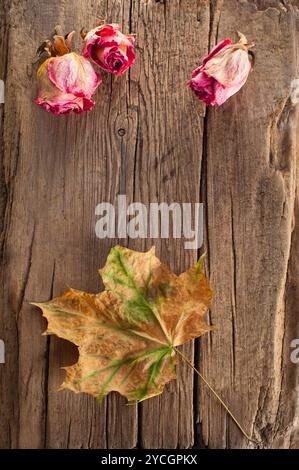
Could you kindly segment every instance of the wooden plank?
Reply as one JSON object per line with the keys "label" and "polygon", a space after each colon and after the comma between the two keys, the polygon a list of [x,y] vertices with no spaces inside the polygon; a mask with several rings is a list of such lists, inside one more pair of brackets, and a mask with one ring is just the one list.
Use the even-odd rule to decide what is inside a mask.
{"label": "wooden plank", "polygon": [[[1,278],[1,291],[0,295],[1,303],[0,330],[0,337],[5,343],[5,365],[1,364],[0,373],[0,400],[1,408],[0,431],[0,447],[10,447],[16,445],[16,428],[12,429],[11,423],[15,418],[15,398],[18,385],[16,371],[16,366],[18,354],[18,344],[16,332],[16,327],[14,319],[9,313],[4,302],[3,280]],[[4,155],[10,150],[9,147],[4,145],[4,104],[0,104],[0,136],[1,140],[0,153],[1,162],[0,169],[0,213],[1,235],[1,261],[3,261],[4,254],[2,249],[3,245],[3,233],[5,226],[5,214],[6,206],[9,201],[7,191],[7,177],[4,166]],[[7,19],[8,11],[8,2],[2,2],[0,8],[0,35],[1,39],[0,46],[0,77],[5,83],[7,78],[8,46],[8,23]],[[10,145],[13,153],[15,146],[15,140],[11,140]]]}
{"label": "wooden plank", "polygon": [[[68,154],[70,144],[74,141],[72,174],[68,176],[69,183],[64,185],[64,196],[69,199],[69,214],[64,216],[70,221],[66,238],[69,261],[66,265],[67,273],[60,270],[61,282],[71,275],[69,283],[90,291],[99,291],[98,268],[104,264],[108,252],[114,241],[99,241],[94,236],[94,212],[97,203],[103,201],[115,202],[122,179],[122,153],[123,143],[118,134],[117,121],[121,122],[121,116],[126,119],[127,76],[117,79],[103,73],[103,82],[98,99],[100,105],[87,117],[83,127],[78,129],[79,117],[67,143],[61,154]],[[137,420],[136,407],[124,407],[125,400],[118,397],[109,397],[103,404],[99,404],[89,397],[75,397],[71,394],[65,394],[64,401],[56,392],[48,401],[54,412],[49,413],[48,423],[49,435],[47,445],[51,447],[134,447],[137,439]],[[126,6],[128,11],[128,3],[124,5],[120,2],[111,2],[108,11],[105,3],[101,2],[95,14],[91,4],[87,7],[85,2],[78,6],[76,1],[76,9],[73,4],[66,4],[64,15],[69,23],[66,30],[74,26],[79,31],[83,22],[88,27],[93,27],[96,18],[109,18],[111,10],[115,21],[122,23],[122,13]],[[61,375],[57,378],[57,360],[50,369],[49,374],[56,386],[61,382]],[[57,351],[64,351],[60,342],[56,340],[56,346],[52,353],[53,358],[57,358]],[[74,265],[74,252],[68,245],[73,238],[78,259]],[[61,425],[61,415],[66,417],[63,425],[62,441],[57,441]],[[73,184],[78,188],[82,188],[82,196],[76,201]],[[78,222],[79,232],[75,236],[72,225],[75,217]],[[81,413],[85,414],[87,433],[84,432]],[[66,432],[67,426],[70,430],[70,437]],[[75,19],[71,16],[75,10]],[[127,19],[126,28],[130,25]],[[122,432],[125,425],[126,433]]]}
{"label": "wooden plank", "polygon": [[[295,294],[290,292],[290,283],[294,283],[293,275],[287,276],[288,268],[294,274],[294,261],[290,262],[291,238],[295,214],[294,209],[296,181],[296,115],[292,98],[292,84],[298,73],[296,27],[295,2],[258,2],[228,0],[214,3],[211,37],[211,45],[223,38],[233,36],[237,28],[255,43],[256,64],[246,86],[220,109],[209,109],[206,120],[206,154],[205,169],[209,267],[212,285],[215,289],[215,297],[211,314],[212,323],[220,329],[202,341],[202,371],[220,393],[250,433],[254,430],[255,438],[263,440],[262,447],[278,446],[289,447],[290,435],[295,429],[295,410],[297,397],[294,390],[295,370],[289,359],[290,326],[298,332],[298,317],[293,319]],[[235,447],[249,445],[215,400],[202,388],[200,404],[204,444],[212,448]],[[286,392],[290,401],[285,401]]]}
{"label": "wooden plank", "polygon": [[[132,81],[137,83],[135,103],[138,107],[139,125],[138,129],[135,174],[135,199],[146,204],[153,202],[198,202],[203,130],[203,107],[194,101],[186,85],[187,78],[200,56],[206,53],[209,22],[206,5],[201,8],[201,22],[198,21],[198,9],[197,2],[193,0],[182,2],[175,0],[170,2],[135,2],[133,10],[133,29],[136,33],[140,47],[137,64],[132,71]],[[165,447],[170,448],[193,446],[193,375],[187,367],[179,365],[178,370],[178,380],[168,385],[164,394],[143,403],[141,407],[140,428],[140,446],[147,448]],[[180,273],[196,261],[197,252],[184,250],[183,240],[153,240],[143,244],[135,244],[139,248],[149,247],[153,242],[157,249],[157,253],[175,272]],[[192,359],[193,353],[193,344],[188,344],[184,350]]]}
{"label": "wooden plank", "polygon": [[[113,440],[125,447],[134,446],[136,441],[136,408],[117,406],[118,415],[126,424],[126,434],[119,428],[109,441],[105,429],[114,430],[110,423],[114,413],[112,400],[108,411],[106,402],[99,404],[90,397],[56,392],[63,376],[60,366],[75,362],[76,350],[55,338],[46,339],[39,336],[46,326],[39,313],[27,305],[29,300],[45,300],[62,292],[66,284],[96,292],[100,286],[97,271],[104,262],[112,242],[99,242],[94,235],[95,208],[98,201],[107,200],[113,202],[118,191],[118,177],[121,165],[119,155],[121,143],[114,125],[120,111],[125,105],[127,78],[112,81],[110,76],[105,76],[99,99],[100,104],[93,114],[57,119],[48,115],[32,103],[34,95],[33,77],[28,75],[36,47],[58,21],[67,30],[74,28],[80,30],[82,23],[91,27],[96,19],[107,16],[106,2],[101,2],[96,9],[90,4],[74,2],[63,3],[56,1],[41,8],[40,2],[32,2],[30,10],[19,4],[12,4],[9,18],[11,23],[10,48],[18,51],[10,57],[5,126],[5,142],[10,151],[5,157],[5,169],[14,184],[9,187],[9,203],[6,209],[6,222],[4,240],[3,295],[6,329],[11,324],[11,336],[7,341],[9,348],[14,349],[16,356],[12,367],[14,383],[6,366],[4,370],[4,389],[14,389],[6,398],[10,403],[7,419],[3,424],[5,431],[0,435],[6,445],[8,422],[13,436],[11,445],[23,447],[95,447],[116,446]],[[28,40],[25,54],[16,46],[20,41],[20,35]],[[14,328],[17,317],[18,333]],[[19,350],[14,344],[19,339]]]}

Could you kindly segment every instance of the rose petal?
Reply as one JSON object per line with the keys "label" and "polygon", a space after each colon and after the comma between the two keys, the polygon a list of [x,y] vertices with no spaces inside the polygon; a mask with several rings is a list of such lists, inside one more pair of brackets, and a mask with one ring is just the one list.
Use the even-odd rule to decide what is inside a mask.
{"label": "rose petal", "polygon": [[108,24],[95,28],[95,34],[98,34],[96,35],[104,37],[107,36],[112,36],[118,32],[120,27],[119,26],[119,25],[114,23],[112,24]]}
{"label": "rose petal", "polygon": [[194,92],[199,99],[204,102],[208,105],[213,105],[217,104],[215,100],[215,79],[206,75],[206,74],[201,72],[197,77],[189,81],[188,84]]}
{"label": "rose petal", "polygon": [[201,65],[192,72],[192,79],[187,83],[198,98],[208,105],[221,105],[231,96],[237,92],[245,83],[252,66],[248,51],[252,44],[247,43],[247,40],[243,34],[241,41],[233,45],[230,39],[226,39],[217,44],[203,61]]}
{"label": "rose petal", "polygon": [[227,46],[232,44],[232,41],[228,38],[226,38],[218,43],[203,60],[202,65],[203,66],[208,61],[222,49]]}
{"label": "rose petal", "polygon": [[83,57],[75,53],[71,53],[60,57],[55,57],[50,59],[48,65],[48,73],[50,79],[55,86],[63,92],[67,93],[71,93],[77,96],[81,96],[90,98],[100,84],[101,83],[101,79],[95,71],[89,61]]}
{"label": "rose petal", "polygon": [[86,98],[82,97],[77,97],[73,95],[65,95],[64,97],[58,96],[50,100],[45,100],[41,98],[38,98],[34,101],[48,112],[56,115],[69,114],[73,112],[80,113],[84,111],[91,110],[96,103],[91,99]]}
{"label": "rose petal", "polygon": [[[46,60],[39,68],[37,73],[38,85],[39,89],[38,93],[38,97],[35,102],[49,112],[56,115],[73,113],[78,113],[92,109],[95,103],[91,98],[91,94],[99,84],[99,80],[90,63],[85,67],[87,61],[85,58],[83,61],[68,57],[71,53],[61,57],[54,57]],[[92,83],[89,78],[84,75],[90,71],[90,66],[92,70],[91,78],[97,77],[97,83]],[[68,71],[71,76],[61,79],[62,70],[64,74]],[[78,64],[83,64],[81,72],[77,73]],[[76,63],[76,68],[69,69],[68,65]],[[81,80],[81,87],[76,84],[79,76]],[[50,80],[49,68],[53,72]],[[68,88],[72,89],[75,93],[69,92]]]}
{"label": "rose petal", "polygon": [[227,46],[204,65],[204,70],[207,75],[211,76],[224,86],[235,87],[240,87],[245,83],[251,68],[251,63],[247,51],[243,49],[234,49],[234,46]]}
{"label": "rose petal", "polygon": [[119,25],[115,24],[111,24],[98,27],[90,31],[85,38],[85,44],[82,53],[84,57],[93,60],[98,66],[107,71],[114,74],[119,75],[125,72],[133,63],[136,57],[134,50],[135,38],[130,35],[128,36],[119,31]]}

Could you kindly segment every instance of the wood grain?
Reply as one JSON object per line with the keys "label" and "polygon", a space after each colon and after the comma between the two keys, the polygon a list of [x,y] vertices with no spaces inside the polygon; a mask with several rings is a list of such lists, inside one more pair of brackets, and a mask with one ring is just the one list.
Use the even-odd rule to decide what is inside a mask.
{"label": "wood grain", "polygon": [[[178,380],[168,385],[164,394],[137,406],[125,406],[125,400],[114,393],[101,403],[88,396],[57,391],[64,374],[60,367],[74,363],[78,353],[72,345],[56,338],[40,336],[46,326],[39,311],[29,305],[29,301],[43,301],[62,293],[67,285],[93,292],[103,288],[96,272],[104,263],[111,246],[119,243],[142,251],[155,244],[158,255],[178,274],[196,261],[198,252],[184,250],[184,240],[134,240],[130,239],[98,240],[95,234],[95,206],[102,201],[116,203],[118,194],[126,194],[128,202],[205,202],[205,245],[208,253],[207,268],[215,295],[209,319],[220,328],[199,342],[185,346],[184,351],[198,366],[245,426],[264,447],[298,448],[298,367],[290,362],[290,341],[299,335],[298,306],[298,236],[296,195],[298,144],[298,113],[291,84],[298,76],[298,1],[238,0],[131,0],[37,1],[3,0],[0,9],[0,78],[6,81],[6,103],[0,109],[2,145],[0,151],[1,293],[0,337],[6,345],[6,365],[0,365],[0,448],[133,448],[246,447],[250,446],[208,391],[184,365],[178,366]],[[124,32],[137,34],[137,61],[128,73],[116,78],[104,73],[94,110],[81,116],[53,117],[34,105],[35,83],[33,61],[38,46],[58,23],[67,31],[93,27],[98,18],[120,23]],[[235,38],[238,29],[255,42],[256,63],[245,87],[220,108],[207,110],[192,95],[186,84],[193,68],[217,41],[229,36]]]}
{"label": "wood grain", "polygon": [[[294,313],[286,310],[286,301],[290,302],[293,294],[286,295],[289,280],[287,274],[290,263],[291,235],[294,227],[296,179],[296,114],[291,94],[291,84],[298,72],[293,6],[266,7],[272,2],[241,2],[230,0],[218,3],[215,8],[216,27],[212,29],[211,45],[223,37],[232,35],[236,27],[256,43],[256,64],[247,84],[234,99],[229,101],[222,108],[209,110],[206,125],[206,185],[207,231],[210,280],[216,292],[210,320],[220,328],[208,340],[204,338],[201,362],[204,373],[229,404],[243,424],[266,447],[276,444],[286,448],[290,442],[289,433],[295,430],[295,413],[289,413],[288,423],[278,424],[278,414],[284,414],[292,405],[284,400],[282,386],[292,367],[289,357],[289,346],[284,343],[286,324]],[[247,445],[246,441],[203,387],[200,405],[204,442],[211,447],[238,447]]]}

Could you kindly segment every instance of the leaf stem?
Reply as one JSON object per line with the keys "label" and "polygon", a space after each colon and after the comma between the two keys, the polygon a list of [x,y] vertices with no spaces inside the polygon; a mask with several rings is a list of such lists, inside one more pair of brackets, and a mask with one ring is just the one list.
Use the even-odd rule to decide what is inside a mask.
{"label": "leaf stem", "polygon": [[259,444],[249,436],[240,423],[222,399],[218,394],[208,382],[202,374],[198,371],[185,354],[175,347],[173,348],[177,354],[181,356],[184,361],[200,378],[207,386],[221,404],[232,419],[245,437],[249,441],[254,443],[255,444]]}

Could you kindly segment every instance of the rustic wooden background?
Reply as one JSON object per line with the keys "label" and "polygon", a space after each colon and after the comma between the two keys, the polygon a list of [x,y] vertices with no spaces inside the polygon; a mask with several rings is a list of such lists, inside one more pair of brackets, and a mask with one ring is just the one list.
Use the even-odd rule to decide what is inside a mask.
{"label": "rustic wooden background", "polygon": [[[206,266],[215,294],[209,320],[219,327],[217,331],[184,349],[230,406],[247,430],[266,447],[299,448],[299,366],[290,362],[290,341],[299,337],[298,299],[298,266],[299,234],[295,225],[296,165],[296,83],[298,88],[298,1],[234,0],[2,0],[1,5],[1,47],[0,78],[6,82],[6,104],[1,106],[1,164],[0,168],[1,224],[1,302],[0,335],[6,346],[6,365],[0,365],[0,448],[71,448],[192,447],[229,448],[250,446],[218,403],[185,365],[179,365],[178,380],[167,386],[163,395],[136,406],[126,406],[123,398],[113,394],[100,404],[88,396],[56,391],[64,375],[60,367],[75,362],[77,354],[73,346],[55,337],[41,337],[45,324],[39,310],[29,306],[29,301],[42,301],[62,293],[66,284],[95,293],[102,287],[96,271],[103,265],[110,247],[117,243],[143,250],[153,245],[151,240],[98,240],[95,235],[95,206],[102,201],[116,202],[118,193],[126,193],[129,202],[195,202],[200,200],[205,203],[205,243],[208,253]],[[103,73],[103,84],[97,92],[97,108],[83,116],[57,117],[49,115],[33,103],[35,95],[34,58],[37,47],[51,32],[54,25],[59,24],[67,31],[93,27],[97,19],[119,22],[125,32],[137,33],[137,60],[130,72],[118,79]],[[219,109],[205,109],[185,86],[192,70],[217,41],[228,36],[235,38],[238,29],[255,42],[255,67],[243,89]],[[157,240],[157,254],[178,273],[196,261],[198,253],[184,250],[182,240]]]}

